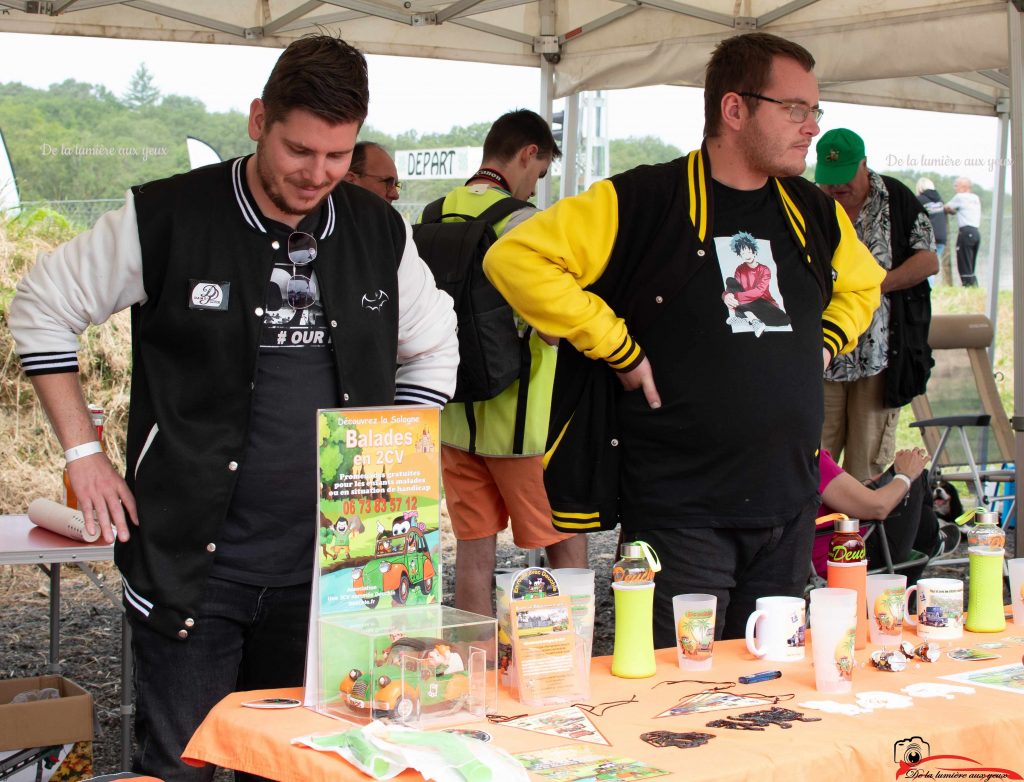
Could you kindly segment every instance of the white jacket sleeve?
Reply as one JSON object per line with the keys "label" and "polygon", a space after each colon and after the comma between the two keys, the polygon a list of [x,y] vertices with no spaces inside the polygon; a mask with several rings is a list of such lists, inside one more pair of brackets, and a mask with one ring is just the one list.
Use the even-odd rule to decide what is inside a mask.
{"label": "white jacket sleeve", "polygon": [[406,245],[398,272],[399,306],[397,373],[396,378],[396,402],[409,404],[420,403],[431,403],[443,406],[454,394],[459,356],[456,328],[456,318],[451,297],[437,288],[432,273],[423,260],[419,257],[409,224],[405,221]]}
{"label": "white jacket sleeve", "polygon": [[143,286],[141,249],[133,197],[129,190],[124,207],[101,216],[94,227],[48,253],[40,253],[35,264],[18,283],[9,311],[8,323],[24,368],[28,375],[77,371],[78,336],[90,325],[103,323],[113,314],[147,299]]}

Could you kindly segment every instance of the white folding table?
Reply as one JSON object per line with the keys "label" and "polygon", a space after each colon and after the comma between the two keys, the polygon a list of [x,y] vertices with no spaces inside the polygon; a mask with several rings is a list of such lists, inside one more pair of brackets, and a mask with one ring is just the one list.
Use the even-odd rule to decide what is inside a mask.
{"label": "white folding table", "polygon": [[[50,634],[48,674],[61,674],[59,651],[60,633],[61,564],[76,564],[93,583],[118,609],[123,611],[120,595],[111,590],[98,576],[88,563],[113,560],[113,545],[100,542],[90,544],[70,539],[34,525],[26,515],[0,515],[0,565],[36,565],[49,575]],[[121,688],[120,724],[121,728],[121,760],[123,768],[128,768],[130,760],[130,727],[132,711],[130,631],[122,613]]]}

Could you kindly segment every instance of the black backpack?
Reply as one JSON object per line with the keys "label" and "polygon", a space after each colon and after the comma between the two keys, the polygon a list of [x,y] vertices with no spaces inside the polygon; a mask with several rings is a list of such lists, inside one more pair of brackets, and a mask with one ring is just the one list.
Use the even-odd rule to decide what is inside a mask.
{"label": "black backpack", "polygon": [[[460,360],[456,388],[452,401],[469,403],[492,399],[520,378],[513,453],[521,453],[525,423],[525,406],[530,366],[529,329],[521,336],[517,329],[513,310],[485,276],[482,269],[484,255],[497,238],[494,225],[514,212],[533,205],[509,196],[497,201],[477,217],[461,214],[442,214],[444,197],[429,203],[424,210],[421,224],[413,225],[413,236],[419,253],[433,273],[437,287],[452,296],[457,317]],[[467,416],[470,428],[470,452],[475,451],[475,422],[471,404],[466,404]],[[442,220],[455,217],[460,219],[447,222]]]}

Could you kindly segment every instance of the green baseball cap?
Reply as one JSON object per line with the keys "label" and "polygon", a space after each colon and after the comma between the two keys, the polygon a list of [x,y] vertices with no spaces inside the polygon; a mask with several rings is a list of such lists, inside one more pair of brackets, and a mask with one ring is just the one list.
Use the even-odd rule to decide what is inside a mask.
{"label": "green baseball cap", "polygon": [[845,184],[853,179],[858,169],[860,162],[866,158],[864,142],[860,136],[852,131],[844,128],[829,130],[821,137],[816,146],[817,160],[815,175],[815,180],[818,184],[833,185]]}

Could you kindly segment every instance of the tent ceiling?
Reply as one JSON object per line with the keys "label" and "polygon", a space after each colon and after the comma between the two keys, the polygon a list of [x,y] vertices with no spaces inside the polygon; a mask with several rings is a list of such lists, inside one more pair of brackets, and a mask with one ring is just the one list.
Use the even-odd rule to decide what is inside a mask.
{"label": "tent ceiling", "polygon": [[848,102],[977,114],[996,114],[1009,94],[1009,59],[1007,35],[1007,0],[699,0],[689,4],[671,0],[319,0],[51,0],[0,0],[0,31],[283,47],[295,38],[320,28],[335,32],[368,53],[538,66],[544,57],[553,62],[556,97],[584,90],[666,84],[701,86],[707,55],[719,39],[753,28],[773,32],[804,44],[817,58],[823,98]]}

